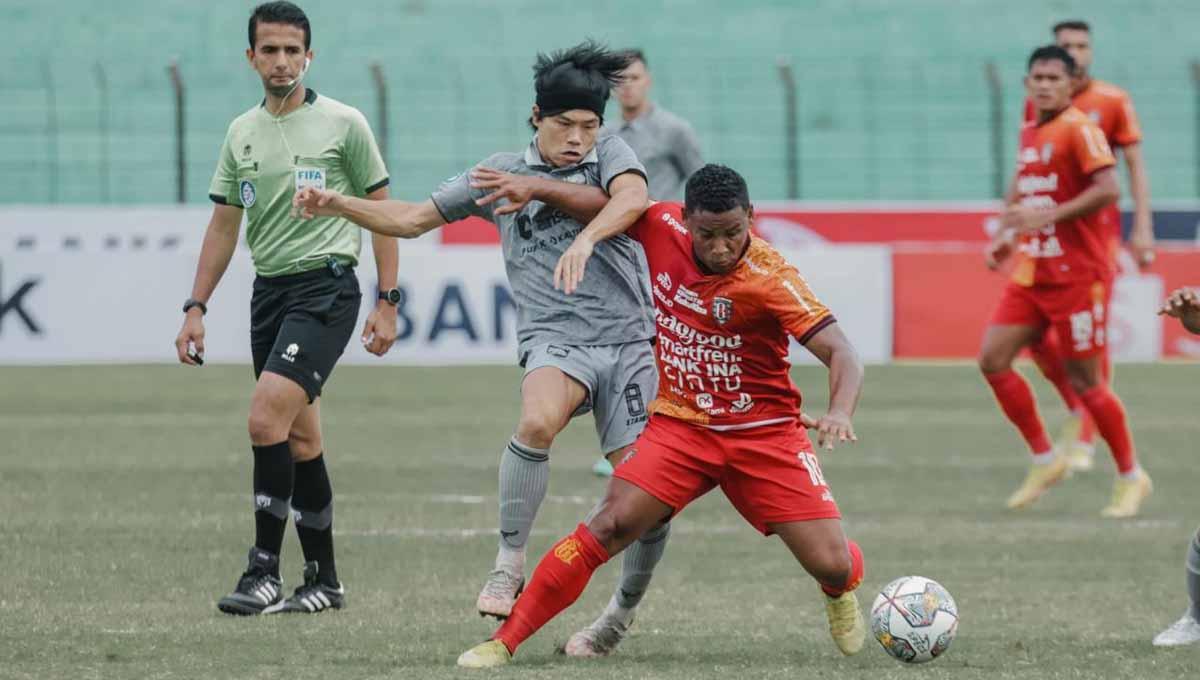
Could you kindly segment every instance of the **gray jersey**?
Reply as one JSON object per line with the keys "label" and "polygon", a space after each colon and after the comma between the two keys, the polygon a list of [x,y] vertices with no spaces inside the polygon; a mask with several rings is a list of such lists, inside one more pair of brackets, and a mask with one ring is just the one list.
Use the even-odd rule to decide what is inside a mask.
{"label": "gray jersey", "polygon": [[631,121],[620,120],[605,126],[601,134],[617,135],[630,145],[647,170],[650,198],[657,200],[682,200],[686,181],[690,175],[703,166],[699,145],[692,127],[682,118],[656,105],[652,105],[649,111]]}
{"label": "gray jersey", "polygon": [[[561,256],[585,226],[564,213],[539,201],[532,201],[516,214],[494,215],[491,205],[478,206],[475,201],[487,194],[487,190],[470,188],[469,172],[445,181],[432,195],[433,203],[448,222],[474,215],[495,223],[500,231],[507,274],[518,309],[519,356],[523,356],[533,346],[549,343],[576,345],[604,345],[646,340],[654,336],[653,311],[646,257],[640,245],[624,234],[599,242],[586,266],[585,276],[575,293],[569,296],[553,286],[553,272]],[[580,164],[554,169],[541,158],[535,139],[523,153],[497,153],[479,164],[497,170],[607,188],[614,178],[629,171],[644,176],[646,172],[629,146],[617,137],[603,137]]]}

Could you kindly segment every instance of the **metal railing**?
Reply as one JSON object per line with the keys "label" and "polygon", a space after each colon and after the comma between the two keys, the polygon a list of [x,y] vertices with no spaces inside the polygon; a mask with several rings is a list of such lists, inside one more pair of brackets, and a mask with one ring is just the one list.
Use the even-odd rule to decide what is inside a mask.
{"label": "metal railing", "polygon": [[[775,60],[658,61],[655,66],[655,100],[694,123],[708,158],[741,169],[758,199],[859,200],[983,200],[1001,195],[1011,169],[1021,103],[1020,64],[854,59],[800,60],[784,55]],[[262,97],[255,79],[235,80],[176,61],[164,66],[94,64],[91,88],[61,83],[49,61],[42,60],[37,83],[0,82],[0,192],[0,203],[202,203],[228,121]],[[526,120],[532,99],[527,62],[497,60],[486,69],[472,68],[452,56],[424,64],[339,61],[305,80],[317,90],[365,110],[393,176],[394,194],[418,195],[497,150],[518,150],[528,143]],[[1155,200],[1200,197],[1200,61],[1142,69],[1137,78],[1112,78],[1131,91],[1141,117]]]}

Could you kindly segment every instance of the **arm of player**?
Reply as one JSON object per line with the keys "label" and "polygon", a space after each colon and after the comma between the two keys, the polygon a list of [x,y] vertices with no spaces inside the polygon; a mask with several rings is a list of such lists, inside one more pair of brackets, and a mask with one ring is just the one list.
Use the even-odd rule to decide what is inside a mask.
{"label": "arm of player", "polygon": [[372,200],[347,196],[331,190],[321,190],[309,187],[295,193],[293,199],[293,208],[299,217],[306,219],[321,216],[334,216],[344,218],[376,234],[408,239],[416,238],[433,229],[443,225],[446,221],[431,200],[416,203],[394,200]]}
{"label": "arm of player", "polygon": [[[361,337],[362,342],[367,351],[377,356],[382,356],[387,353],[395,341],[397,334],[397,317],[395,308],[385,300],[379,299],[365,322]],[[398,274],[398,242],[393,237],[372,233],[372,249],[377,269],[378,289],[386,291],[396,287]],[[386,185],[366,195],[366,200],[377,201],[384,201],[388,199],[388,191]]]}
{"label": "arm of player", "polygon": [[[226,270],[236,248],[243,211],[240,206],[215,204],[205,235],[190,297],[206,304]],[[205,349],[204,344],[205,329],[203,322],[203,313],[199,307],[192,307],[186,314],[182,327],[175,341],[179,361],[188,365],[198,365],[197,361],[189,356],[189,349],[194,348],[195,353],[202,357]]]}
{"label": "arm of player", "polygon": [[577,235],[572,244],[563,254],[556,266],[554,274],[554,286],[571,295],[578,287],[584,276],[586,264],[593,251],[595,244],[624,232],[632,226],[646,210],[649,204],[647,183],[643,175],[633,172],[626,172],[615,177],[609,184],[610,199],[596,217]]}
{"label": "arm of player", "polygon": [[[1015,240],[1015,231],[1010,227],[1005,225],[1002,213],[999,227],[984,252],[985,264],[989,270],[995,271],[1012,253]],[[1003,199],[1004,201],[1005,211],[1018,203],[1019,195],[1017,188],[1018,174],[1014,173],[1010,180]]]}
{"label": "arm of player", "polygon": [[1122,148],[1129,173],[1131,195],[1134,202],[1134,218],[1129,240],[1129,246],[1138,265],[1144,269],[1153,263],[1155,241],[1150,200],[1149,183],[1145,163],[1140,144],[1131,144]]}
{"label": "arm of player", "polygon": [[1116,171],[1111,165],[1092,173],[1092,183],[1085,190],[1067,202],[1057,205],[1052,208],[1038,208],[1021,205],[1008,206],[1002,216],[1002,228],[1011,229],[1017,233],[1035,231],[1047,225],[1078,218],[1090,214],[1119,199],[1119,188]]}
{"label": "arm of player", "polygon": [[862,389],[864,369],[856,351],[837,323],[830,323],[813,335],[805,344],[806,349],[828,367],[830,398],[827,414],[811,424],[811,417],[805,424],[818,431],[818,446],[830,450],[834,449],[835,442],[857,442],[851,421]]}
{"label": "arm of player", "polygon": [[589,185],[582,185],[540,177],[514,174],[480,166],[470,171],[471,188],[491,191],[487,195],[477,200],[476,204],[481,207],[503,199],[505,203],[493,208],[493,214],[500,215],[513,213],[522,209],[532,200],[537,200],[557,208],[583,224],[590,223],[603,209],[609,200],[609,195],[601,188]]}
{"label": "arm of player", "polygon": [[1180,319],[1185,329],[1194,334],[1200,335],[1200,291],[1194,288],[1183,287],[1176,290],[1164,301],[1158,313],[1164,315]]}

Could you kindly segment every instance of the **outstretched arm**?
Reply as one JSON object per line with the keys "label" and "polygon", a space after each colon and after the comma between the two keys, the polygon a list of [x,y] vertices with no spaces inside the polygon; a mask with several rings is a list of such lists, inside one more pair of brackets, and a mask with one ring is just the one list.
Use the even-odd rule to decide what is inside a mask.
{"label": "outstretched arm", "polygon": [[580,223],[588,224],[602,211],[609,200],[609,194],[599,187],[590,185],[583,185],[541,177],[509,173],[477,165],[470,173],[471,188],[489,191],[487,195],[477,200],[476,204],[481,207],[493,204],[503,199],[504,203],[493,207],[493,214],[501,215],[518,212],[533,199],[552,206],[567,214]]}
{"label": "outstretched arm", "polygon": [[410,239],[415,238],[446,223],[431,199],[416,203],[394,200],[372,200],[346,196],[335,191],[306,188],[294,194],[293,207],[301,218],[309,219],[319,216],[333,216],[345,218],[368,230],[381,235]]}
{"label": "outstretched arm", "polygon": [[593,251],[595,244],[624,232],[636,222],[649,206],[647,182],[642,175],[630,171],[616,177],[608,184],[611,197],[599,213],[576,238],[560,259],[555,269],[554,280],[555,286],[570,295],[576,290],[584,275],[586,263]]}
{"label": "outstretched arm", "polygon": [[832,451],[836,442],[858,441],[851,422],[862,389],[864,369],[856,351],[837,323],[830,323],[815,334],[805,344],[806,349],[828,367],[830,398],[827,414],[815,422],[810,419],[805,420],[805,425],[818,430],[818,446]]}

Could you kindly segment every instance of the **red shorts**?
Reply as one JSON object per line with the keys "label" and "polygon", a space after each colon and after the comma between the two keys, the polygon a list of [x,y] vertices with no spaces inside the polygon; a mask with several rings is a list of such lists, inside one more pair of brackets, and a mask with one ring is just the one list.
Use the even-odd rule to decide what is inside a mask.
{"label": "red shorts", "polygon": [[1005,287],[990,322],[994,325],[1014,325],[1031,326],[1044,330],[1051,329],[1056,333],[1064,358],[1086,358],[1106,353],[1108,315],[1111,298],[1111,286],[1101,280],[1089,283],[1061,286],[1043,286],[1025,287],[1010,282]]}
{"label": "red shorts", "polygon": [[840,513],[822,474],[806,432],[796,421],[732,431],[716,431],[666,416],[652,416],[641,435],[615,470],[614,477],[630,482],[671,507],[676,513],[718,485],[740,514],[761,533],[769,535],[768,524],[819,519],[840,519]]}

